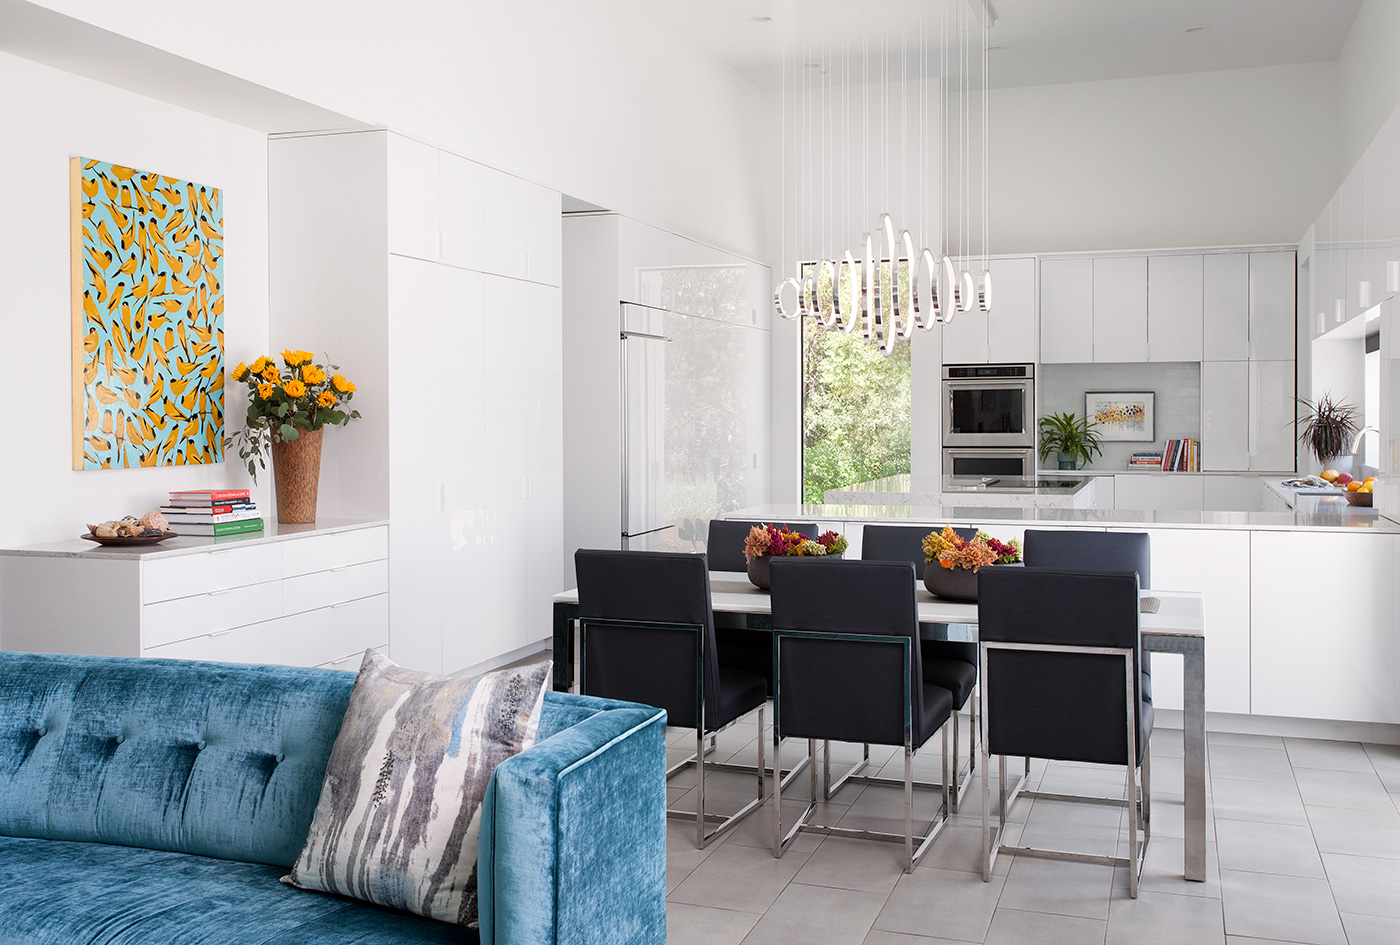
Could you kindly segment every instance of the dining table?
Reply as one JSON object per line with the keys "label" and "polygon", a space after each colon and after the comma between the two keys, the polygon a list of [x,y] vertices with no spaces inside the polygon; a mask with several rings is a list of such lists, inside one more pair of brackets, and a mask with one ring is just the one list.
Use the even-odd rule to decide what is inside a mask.
{"label": "dining table", "polygon": [[[1183,714],[1184,879],[1203,883],[1206,879],[1206,841],[1205,636],[1204,601],[1202,593],[1153,589],[1141,591],[1144,600],[1139,622],[1143,651],[1176,654],[1183,656]],[[710,571],[711,600],[713,611],[746,615],[748,627],[756,631],[771,630],[771,599],[768,592],[755,586],[744,572]],[[566,692],[573,686],[576,670],[577,643],[574,628],[579,615],[578,592],[576,587],[553,596],[554,689]],[[963,625],[975,641],[978,622],[977,603],[942,599],[916,584],[917,613],[921,625]]]}

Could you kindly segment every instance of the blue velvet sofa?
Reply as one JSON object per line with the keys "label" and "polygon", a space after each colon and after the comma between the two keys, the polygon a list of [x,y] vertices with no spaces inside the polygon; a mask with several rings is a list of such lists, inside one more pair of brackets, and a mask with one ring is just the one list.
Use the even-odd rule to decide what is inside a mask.
{"label": "blue velvet sofa", "polygon": [[350,672],[179,661],[0,653],[0,942],[4,945],[286,945],[464,943],[495,945],[662,945],[665,940],[665,712],[646,706],[547,692],[536,745],[497,767],[483,807],[479,849],[480,933],[348,899],[295,889],[279,882],[302,847],[355,677]]}

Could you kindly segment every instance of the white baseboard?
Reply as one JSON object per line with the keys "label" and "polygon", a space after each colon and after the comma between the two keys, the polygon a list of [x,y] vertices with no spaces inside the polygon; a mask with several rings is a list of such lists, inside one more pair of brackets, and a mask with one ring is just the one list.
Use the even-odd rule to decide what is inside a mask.
{"label": "white baseboard", "polygon": [[553,642],[551,636],[450,674],[454,676],[475,676],[519,662],[537,662],[530,657],[540,656],[551,659]]}
{"label": "white baseboard", "polygon": [[[1400,744],[1400,724],[1338,721],[1208,712],[1206,724],[1208,734],[1212,732],[1353,741],[1393,745]],[[1154,716],[1154,727],[1180,730],[1183,726],[1181,710],[1157,709]]]}

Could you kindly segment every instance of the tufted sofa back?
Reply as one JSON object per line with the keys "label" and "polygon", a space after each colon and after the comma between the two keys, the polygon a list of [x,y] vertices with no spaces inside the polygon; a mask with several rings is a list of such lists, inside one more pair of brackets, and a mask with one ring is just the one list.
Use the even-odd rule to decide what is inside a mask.
{"label": "tufted sofa back", "polygon": [[0,652],[0,835],[106,843],[289,866],[301,850],[317,802],[329,754],[340,728],[356,675],[348,672],[283,667]]}

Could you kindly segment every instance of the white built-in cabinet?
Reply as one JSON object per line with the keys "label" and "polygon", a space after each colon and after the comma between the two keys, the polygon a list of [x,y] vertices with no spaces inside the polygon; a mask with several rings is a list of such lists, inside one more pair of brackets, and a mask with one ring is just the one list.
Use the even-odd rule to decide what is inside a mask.
{"label": "white built-in cabinet", "polygon": [[1203,348],[1203,316],[1204,290],[1203,256],[1194,254],[1148,257],[1147,293],[1148,361],[1201,361]]}
{"label": "white built-in cabinet", "polygon": [[1077,257],[1043,259],[1040,264],[1040,362],[1045,363],[1085,363],[1094,361],[1094,259]]}
{"label": "white built-in cabinet", "polygon": [[993,303],[991,312],[984,315],[979,310],[957,314],[953,321],[941,327],[943,364],[984,364],[1033,363],[1037,358],[1038,321],[1037,317],[1036,262],[1035,257],[995,257],[987,262],[992,275]]}
{"label": "white built-in cabinet", "polygon": [[1249,312],[1250,308],[1250,255],[1243,253],[1207,254],[1203,260],[1203,335],[1204,341],[1203,360],[1208,361],[1246,361],[1250,356]]}
{"label": "white built-in cabinet", "polygon": [[[1206,361],[1202,363],[1201,380],[1202,425],[1201,446],[1201,468],[1206,471],[1246,470],[1250,468],[1250,364],[1246,360],[1232,361]],[[1286,463],[1279,468],[1289,468],[1292,463]]]}
{"label": "white built-in cabinet", "polygon": [[1296,355],[1296,253],[1291,251],[1249,253],[1249,360],[1254,361],[1293,361]]}
{"label": "white built-in cabinet", "polygon": [[1147,257],[1143,256],[1097,258],[1093,260],[1093,361],[1098,362],[1146,362],[1148,357]]}
{"label": "white built-in cabinet", "polygon": [[328,349],[359,386],[356,403],[366,418],[325,439],[334,460],[323,467],[321,504],[343,514],[389,517],[390,656],[412,668],[448,673],[498,660],[552,634],[551,595],[563,588],[561,208],[559,193],[396,133],[380,130],[339,135],[274,138],[269,148],[272,345]]}

